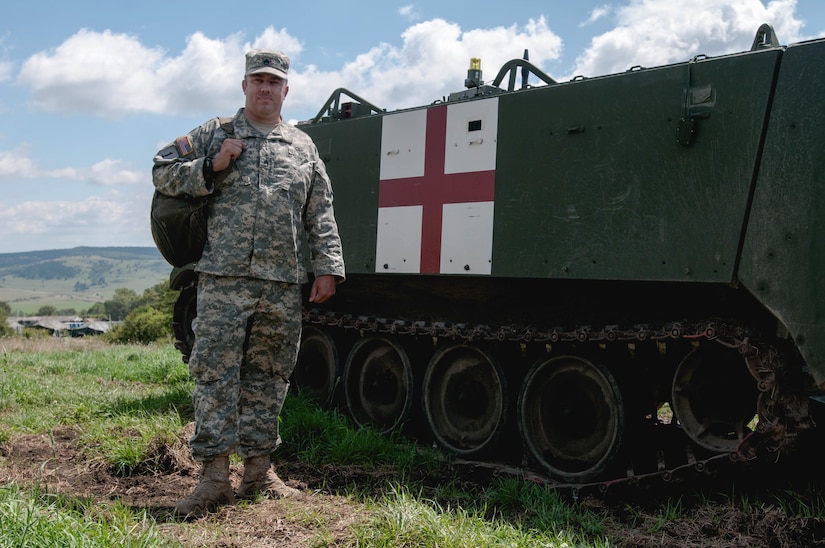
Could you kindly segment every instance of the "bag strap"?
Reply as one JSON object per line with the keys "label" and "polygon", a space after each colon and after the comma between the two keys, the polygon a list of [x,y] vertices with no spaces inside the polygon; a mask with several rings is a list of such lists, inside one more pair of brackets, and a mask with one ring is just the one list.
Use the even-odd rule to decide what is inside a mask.
{"label": "bag strap", "polygon": [[234,134],[234,126],[232,117],[220,117],[218,119],[221,127],[230,137]]}

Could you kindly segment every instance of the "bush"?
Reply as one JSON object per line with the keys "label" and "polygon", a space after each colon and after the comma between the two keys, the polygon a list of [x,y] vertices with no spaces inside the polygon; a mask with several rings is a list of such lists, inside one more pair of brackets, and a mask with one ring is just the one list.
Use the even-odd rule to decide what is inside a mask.
{"label": "bush", "polygon": [[163,312],[150,306],[142,306],[129,313],[122,324],[116,327],[106,335],[111,342],[126,343],[142,343],[146,344],[162,340],[166,340],[172,335],[171,326],[172,319],[171,312]]}
{"label": "bush", "polygon": [[4,336],[13,334],[14,330],[7,324],[7,318],[11,313],[11,308],[9,304],[3,301],[0,301],[0,336]]}

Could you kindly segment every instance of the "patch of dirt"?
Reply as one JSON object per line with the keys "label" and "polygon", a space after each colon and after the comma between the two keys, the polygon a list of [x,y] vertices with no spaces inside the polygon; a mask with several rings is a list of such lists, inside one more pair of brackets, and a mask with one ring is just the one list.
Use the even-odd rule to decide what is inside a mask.
{"label": "patch of dirt", "polygon": [[[155,447],[152,470],[136,470],[124,477],[114,476],[105,464],[83,456],[77,446],[77,430],[66,427],[55,430],[52,435],[20,436],[0,447],[0,482],[39,487],[48,492],[80,497],[100,502],[118,501],[133,508],[145,510],[156,519],[163,534],[188,546],[247,547],[281,546],[288,547],[317,545],[342,546],[351,545],[350,527],[369,515],[366,506],[351,498],[334,494],[348,485],[373,485],[394,480],[393,471],[368,471],[355,466],[314,468],[294,463],[277,463],[278,472],[287,483],[302,490],[307,495],[299,499],[266,500],[223,507],[217,512],[199,520],[183,521],[173,517],[172,510],[177,500],[190,492],[197,483],[198,469],[185,443],[190,434],[184,430],[176,444]],[[714,497],[711,490],[695,501],[679,496],[670,498],[680,507],[674,519],[668,519],[660,497],[642,494],[622,500],[590,499],[579,501],[602,517],[606,536],[617,546],[724,547],[785,547],[825,545],[825,522],[820,519],[789,515],[781,508],[757,503],[745,509],[732,504],[723,496]],[[799,501],[817,500],[823,482],[807,479],[809,492],[800,491]],[[231,471],[233,484],[240,483],[241,466],[233,463]],[[471,475],[476,472],[467,471],[467,481],[485,483],[484,477]]]}
{"label": "patch of dirt", "polygon": [[[313,486],[322,484],[322,473],[294,466],[278,468],[279,474],[289,485],[300,489],[307,495],[299,499],[263,500],[253,503],[244,502],[222,508],[217,512],[198,520],[187,521],[176,518],[172,513],[175,503],[193,489],[198,480],[198,465],[192,460],[184,440],[189,436],[184,432],[178,443],[156,450],[156,463],[163,472],[148,473],[137,470],[125,477],[113,476],[104,464],[83,459],[76,444],[77,432],[70,428],[59,428],[51,435],[20,436],[0,447],[4,461],[0,469],[0,483],[7,484],[14,482],[22,486],[38,486],[45,491],[90,499],[94,501],[118,501],[127,506],[146,511],[156,519],[163,534],[189,546],[241,547],[302,546],[317,544],[335,545],[347,538],[349,526],[365,515],[363,505],[346,497],[319,492]],[[240,482],[242,466],[234,463],[231,467],[231,479],[236,486]]]}

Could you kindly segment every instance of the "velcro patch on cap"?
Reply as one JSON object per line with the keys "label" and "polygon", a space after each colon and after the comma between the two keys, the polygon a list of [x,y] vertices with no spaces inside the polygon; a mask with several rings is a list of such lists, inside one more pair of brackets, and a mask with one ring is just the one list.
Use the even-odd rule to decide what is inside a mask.
{"label": "velcro patch on cap", "polygon": [[188,135],[177,138],[175,141],[175,144],[181,157],[184,157],[194,152],[194,149],[190,137]]}

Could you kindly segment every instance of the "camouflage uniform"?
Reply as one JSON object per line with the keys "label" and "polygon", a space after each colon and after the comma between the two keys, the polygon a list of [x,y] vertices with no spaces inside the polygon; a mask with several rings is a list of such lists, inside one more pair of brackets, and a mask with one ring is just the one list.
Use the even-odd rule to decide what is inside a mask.
{"label": "camouflage uniform", "polygon": [[216,155],[227,136],[218,119],[210,120],[158,153],[154,158],[153,181],[158,191],[170,195],[211,196],[208,219],[208,240],[196,269],[199,273],[197,317],[194,323],[195,342],[189,368],[197,383],[194,394],[196,434],[189,440],[195,460],[203,461],[235,452],[243,458],[272,453],[279,443],[278,418],[297,356],[301,329],[301,285],[308,281],[301,243],[306,234],[314,274],[345,277],[341,245],[333,212],[331,184],[313,141],[302,131],[283,122],[265,136],[248,123],[242,107],[234,117],[232,138],[244,140],[246,147],[230,168],[219,173],[211,183],[204,178],[204,157]]}

